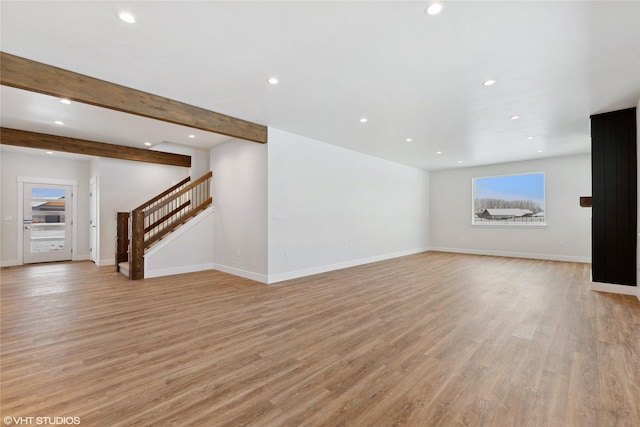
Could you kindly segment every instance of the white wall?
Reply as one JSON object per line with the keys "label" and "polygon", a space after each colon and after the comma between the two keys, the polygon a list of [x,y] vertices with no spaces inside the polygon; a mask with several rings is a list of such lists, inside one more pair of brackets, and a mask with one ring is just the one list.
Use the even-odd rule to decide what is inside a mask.
{"label": "white wall", "polygon": [[0,207],[1,219],[1,247],[0,260],[2,265],[17,265],[19,257],[17,252],[18,246],[18,224],[22,222],[22,218],[18,218],[18,190],[18,176],[71,180],[78,180],[78,192],[75,196],[77,207],[77,246],[74,250],[74,259],[89,259],[89,161],[76,159],[59,157],[55,155],[40,154],[36,151],[30,152],[17,152],[2,150],[0,154],[1,174],[1,203]]}
{"label": "white wall", "polygon": [[262,282],[267,282],[267,150],[269,145],[239,140],[235,140],[218,146],[211,150],[211,164],[213,173],[212,190],[214,209],[214,261],[216,269]]}
{"label": "white wall", "polygon": [[[591,195],[591,166],[589,154],[555,158],[431,172],[431,249],[458,252],[584,262],[591,263],[591,209],[579,207],[579,197]],[[541,172],[545,172],[546,200],[545,213],[548,226],[543,228],[526,228],[471,226],[472,178],[521,173]]]}
{"label": "white wall", "polygon": [[210,171],[210,154],[208,150],[203,150],[174,143],[165,142],[153,147],[154,150],[169,153],[186,155],[191,156],[191,164],[189,176],[194,180],[199,178]]}
{"label": "white wall", "polygon": [[109,265],[114,264],[115,248],[116,213],[130,211],[143,203],[189,176],[188,168],[105,158],[100,158],[96,162],[98,173],[99,215],[99,238],[100,244],[99,253],[100,259],[98,265]]}
{"label": "white wall", "polygon": [[429,245],[429,172],[373,157],[304,137],[270,128],[268,148],[269,182],[268,186],[269,250],[269,283],[306,275],[427,250]]}
{"label": "white wall", "polygon": [[177,230],[171,233],[149,249],[145,256],[144,268],[145,272],[144,277],[149,278],[205,270],[214,268],[213,261],[213,253],[214,221],[213,208],[209,207],[191,219]]}

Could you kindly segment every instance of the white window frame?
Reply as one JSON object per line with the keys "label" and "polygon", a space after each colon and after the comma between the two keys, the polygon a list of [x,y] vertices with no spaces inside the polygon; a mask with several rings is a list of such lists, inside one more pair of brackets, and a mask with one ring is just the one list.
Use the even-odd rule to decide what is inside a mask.
{"label": "white window frame", "polygon": [[[471,205],[471,226],[478,227],[523,228],[545,228],[548,224],[548,218],[546,194],[546,176],[544,172],[538,171],[534,171],[532,172],[526,172],[500,175],[476,177],[472,178]],[[475,203],[476,199],[476,181],[478,180],[492,178],[503,178],[524,175],[542,175],[543,179],[543,212],[545,213],[544,220],[540,222],[529,222],[507,221],[503,222],[493,221],[476,221]]]}

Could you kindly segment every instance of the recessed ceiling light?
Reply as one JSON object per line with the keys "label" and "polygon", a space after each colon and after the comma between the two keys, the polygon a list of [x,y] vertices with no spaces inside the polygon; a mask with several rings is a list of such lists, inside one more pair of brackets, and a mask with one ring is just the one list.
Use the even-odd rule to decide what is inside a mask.
{"label": "recessed ceiling light", "polygon": [[194,134],[190,134],[188,137],[193,139],[194,137],[195,139],[195,135]]}
{"label": "recessed ceiling light", "polygon": [[144,145],[146,146],[150,146],[153,145],[149,142],[144,142]]}
{"label": "recessed ceiling light", "polygon": [[268,79],[268,83],[272,85],[275,85],[279,83],[279,81],[276,77],[272,77]]}
{"label": "recessed ceiling light", "polygon": [[443,7],[441,3],[437,2],[433,3],[425,9],[425,12],[429,15],[433,16],[439,14],[442,10]]}
{"label": "recessed ceiling light", "polygon": [[408,138],[404,141],[408,142],[412,142],[412,138]]}
{"label": "recessed ceiling light", "polygon": [[533,140],[534,138],[534,136],[529,136],[525,139],[528,140]]}
{"label": "recessed ceiling light", "polygon": [[64,104],[69,105],[72,103],[71,100],[70,100],[66,98],[62,98],[61,100],[60,98],[60,102]]}
{"label": "recessed ceiling light", "polygon": [[483,84],[485,86],[491,86],[495,84],[496,82],[495,80],[491,79],[484,81]]}
{"label": "recessed ceiling light", "polygon": [[442,151],[437,151],[436,154],[438,155],[442,154]]}
{"label": "recessed ceiling light", "polygon": [[51,151],[46,151],[46,154],[51,155],[53,155],[53,152]]}
{"label": "recessed ceiling light", "polygon": [[136,20],[134,16],[131,13],[127,12],[123,12],[119,14],[119,18],[123,21],[127,23],[132,24],[136,22]]}
{"label": "recessed ceiling light", "polygon": [[464,162],[461,160],[460,160],[456,163],[461,164]]}
{"label": "recessed ceiling light", "polygon": [[367,118],[361,118],[360,121],[362,123],[366,123],[368,121]]}
{"label": "recessed ceiling light", "polygon": [[510,120],[515,120],[520,119],[520,116],[516,115],[514,115],[510,117]]}
{"label": "recessed ceiling light", "polygon": [[64,125],[64,122],[60,121],[61,120],[56,120],[54,123],[58,125]]}
{"label": "recessed ceiling light", "polygon": [[542,153],[544,151],[542,150],[537,150],[538,153]]}

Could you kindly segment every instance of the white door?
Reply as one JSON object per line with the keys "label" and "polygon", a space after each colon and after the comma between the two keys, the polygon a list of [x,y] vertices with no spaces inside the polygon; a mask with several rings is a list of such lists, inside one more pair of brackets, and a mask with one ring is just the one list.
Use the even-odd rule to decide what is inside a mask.
{"label": "white door", "polygon": [[24,263],[33,263],[72,260],[72,255],[72,199],[72,185],[60,185],[29,183],[24,182],[23,187],[24,214],[23,223],[24,242],[23,247]]}
{"label": "white door", "polygon": [[94,178],[90,182],[90,231],[90,260],[97,264],[98,255],[97,244],[98,239],[97,236],[97,203],[96,186],[96,182]]}

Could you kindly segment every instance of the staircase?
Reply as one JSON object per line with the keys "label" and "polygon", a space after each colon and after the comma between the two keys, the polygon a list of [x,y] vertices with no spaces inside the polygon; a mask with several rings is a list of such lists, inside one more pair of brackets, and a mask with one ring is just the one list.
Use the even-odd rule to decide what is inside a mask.
{"label": "staircase", "polygon": [[187,178],[130,212],[117,212],[116,265],[116,271],[120,271],[132,280],[144,279],[144,256],[147,250],[163,238],[212,204],[210,190],[211,186],[212,172],[210,172],[191,183],[191,178]]}

